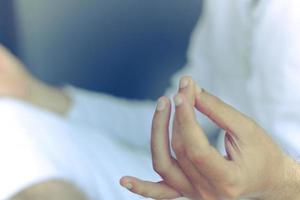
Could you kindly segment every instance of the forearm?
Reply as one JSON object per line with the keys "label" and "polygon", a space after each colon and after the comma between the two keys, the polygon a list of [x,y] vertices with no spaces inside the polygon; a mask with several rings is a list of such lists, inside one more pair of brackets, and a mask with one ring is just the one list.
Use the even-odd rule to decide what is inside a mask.
{"label": "forearm", "polygon": [[50,181],[42,183],[32,186],[17,194],[13,197],[9,199],[12,200],[42,200],[40,199],[47,200],[56,200],[60,199],[67,200],[88,200],[85,196],[78,188],[71,184],[66,182],[57,180],[58,181]]}
{"label": "forearm", "polygon": [[49,86],[42,82],[38,80],[35,79],[30,82],[27,93],[24,100],[37,106],[44,108],[61,115],[66,115],[70,108],[72,103],[71,98],[66,95],[63,91],[57,88]]}
{"label": "forearm", "polygon": [[300,165],[293,160],[288,158],[286,164],[285,169],[287,170],[283,173],[283,177],[281,180],[278,184],[278,186],[265,193],[261,198],[258,199],[263,200],[296,200],[300,199]]}

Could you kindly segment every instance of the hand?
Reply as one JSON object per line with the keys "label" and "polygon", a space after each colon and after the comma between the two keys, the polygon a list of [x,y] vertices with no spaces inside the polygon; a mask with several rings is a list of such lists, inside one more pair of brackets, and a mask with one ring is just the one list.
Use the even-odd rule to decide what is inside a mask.
{"label": "hand", "polygon": [[[172,147],[176,154],[176,158],[171,157],[168,133],[171,105],[170,101],[165,97],[160,99],[153,119],[152,138],[151,144],[154,170],[164,179],[158,183],[143,181],[133,177],[125,177],[120,180],[121,184],[137,194],[156,199],[172,199],[182,196],[194,199],[214,200],[225,199],[250,198],[271,200],[296,199],[299,194],[300,174],[298,165],[287,157],[259,125],[249,118],[197,86],[191,78],[185,77],[181,82],[179,92],[175,97],[176,111],[173,124]],[[193,107],[194,107],[215,122],[226,133],[225,145],[227,154],[224,158],[209,143],[195,116]]]}

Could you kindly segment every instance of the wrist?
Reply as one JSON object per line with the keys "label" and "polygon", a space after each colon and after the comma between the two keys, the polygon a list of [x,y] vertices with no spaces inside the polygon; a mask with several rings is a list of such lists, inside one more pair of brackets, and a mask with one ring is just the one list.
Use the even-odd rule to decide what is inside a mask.
{"label": "wrist", "polygon": [[296,162],[290,158],[286,156],[285,160],[282,164],[283,168],[283,172],[278,172],[278,176],[277,180],[273,181],[276,183],[269,190],[264,193],[260,199],[263,200],[289,200],[287,199],[293,200],[300,199],[300,165]]}

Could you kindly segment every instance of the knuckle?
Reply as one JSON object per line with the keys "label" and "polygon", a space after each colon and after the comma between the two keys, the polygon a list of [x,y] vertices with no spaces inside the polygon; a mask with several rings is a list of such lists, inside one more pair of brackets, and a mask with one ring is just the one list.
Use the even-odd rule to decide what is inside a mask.
{"label": "knuckle", "polygon": [[223,193],[223,197],[226,199],[234,200],[238,198],[239,198],[239,191],[237,187],[234,187],[230,186],[232,187],[228,187],[224,189]]}
{"label": "knuckle", "polygon": [[190,148],[187,152],[187,156],[189,159],[190,160],[195,163],[203,163],[210,155],[210,151],[208,149],[204,150],[200,149]]}
{"label": "knuckle", "polygon": [[166,176],[169,172],[171,167],[171,164],[169,163],[162,163],[157,161],[153,161],[153,168],[155,172],[162,176]]}
{"label": "knuckle", "polygon": [[195,150],[191,149],[193,150],[190,150],[187,152],[187,156],[189,159],[190,160],[193,162],[198,163],[203,161],[203,157],[202,153],[198,152],[200,151]]}
{"label": "knuckle", "polygon": [[232,177],[231,179],[227,179],[229,180],[225,183],[224,184],[223,191],[222,189],[223,196],[227,199],[236,199],[240,196],[241,192],[241,184],[237,181],[238,180]]}
{"label": "knuckle", "polygon": [[180,141],[175,139],[175,140],[172,141],[172,149],[174,150],[177,155],[180,155],[184,154],[185,150],[183,145]]}

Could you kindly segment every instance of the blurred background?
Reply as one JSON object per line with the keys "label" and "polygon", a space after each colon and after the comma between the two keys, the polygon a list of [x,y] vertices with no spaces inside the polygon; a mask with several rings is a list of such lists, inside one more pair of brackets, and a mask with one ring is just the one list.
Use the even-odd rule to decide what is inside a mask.
{"label": "blurred background", "polygon": [[0,42],[11,49],[14,53],[18,55],[30,70],[42,80],[55,85],[72,84],[84,88],[108,93],[119,96],[138,99],[155,98],[163,93],[169,82],[169,77],[186,63],[186,53],[190,35],[201,13],[201,0],[46,0],[0,0]]}

